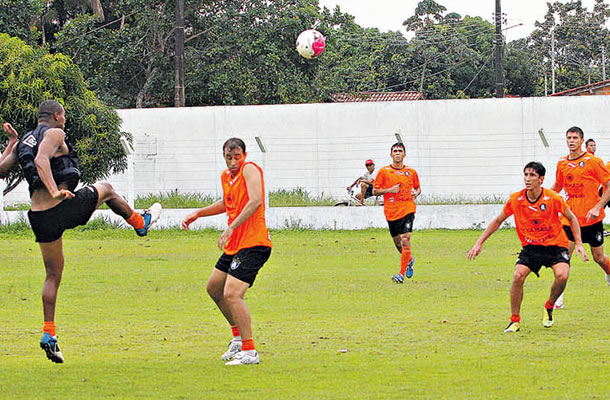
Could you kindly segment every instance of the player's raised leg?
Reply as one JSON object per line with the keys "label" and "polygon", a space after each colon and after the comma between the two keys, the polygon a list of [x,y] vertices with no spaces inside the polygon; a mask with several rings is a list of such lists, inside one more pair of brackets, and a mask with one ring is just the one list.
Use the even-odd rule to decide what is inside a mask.
{"label": "player's raised leg", "polygon": [[155,203],[140,214],[133,210],[123,198],[115,192],[111,184],[104,182],[93,184],[98,192],[98,207],[105,202],[114,213],[124,218],[127,223],[132,226],[139,236],[146,236],[150,227],[159,219],[162,209],[161,203]]}

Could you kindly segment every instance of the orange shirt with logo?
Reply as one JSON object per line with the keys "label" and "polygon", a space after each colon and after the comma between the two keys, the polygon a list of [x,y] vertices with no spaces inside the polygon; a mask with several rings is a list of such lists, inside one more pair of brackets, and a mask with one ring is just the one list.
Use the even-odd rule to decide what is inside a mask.
{"label": "orange shirt with logo", "polygon": [[561,217],[569,206],[562,197],[552,190],[543,188],[542,193],[536,201],[532,202],[528,199],[526,193],[527,189],[512,194],[502,210],[507,216],[514,215],[515,223],[518,236],[523,246],[532,245],[553,246],[568,247],[569,241],[561,223]]}
{"label": "orange shirt with logo", "polygon": [[416,205],[411,194],[411,190],[420,188],[420,183],[416,171],[412,168],[405,166],[399,169],[393,168],[391,164],[380,169],[375,179],[374,184],[374,189],[388,189],[400,183],[400,188],[398,193],[386,193],[383,195],[384,199],[384,212],[385,216],[388,221],[394,221],[402,218],[407,215],[416,211]]}
{"label": "orange shirt with logo", "polygon": [[[587,221],[585,217],[588,211],[594,207],[600,199],[599,189],[600,185],[605,185],[610,179],[610,174],[604,165],[602,160],[589,153],[584,153],[583,155],[571,161],[567,156],[560,159],[557,165],[556,174],[556,183],[562,187],[566,194],[566,201],[572,211],[576,216],[581,227],[595,224],[602,221],[605,215],[603,208],[601,209],[600,214],[597,219],[591,219]],[[567,219],[563,218],[562,221],[564,225],[569,225]]]}
{"label": "orange shirt with logo", "polygon": [[256,163],[248,162],[243,164],[238,173],[233,178],[229,169],[225,170],[221,175],[221,180],[223,191],[223,199],[228,217],[228,224],[230,225],[244,209],[249,199],[246,182],[243,174],[243,170],[246,165],[250,164],[254,166],[259,170],[261,177],[261,193],[263,197],[263,203],[251,216],[238,227],[233,232],[226,243],[224,253],[228,255],[234,255],[241,249],[259,246],[271,247],[271,242],[265,219],[265,208],[263,171]]}

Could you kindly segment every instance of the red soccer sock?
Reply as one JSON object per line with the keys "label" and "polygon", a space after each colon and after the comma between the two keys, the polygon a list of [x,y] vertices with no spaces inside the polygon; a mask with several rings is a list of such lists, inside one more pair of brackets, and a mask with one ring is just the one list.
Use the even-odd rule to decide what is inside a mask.
{"label": "red soccer sock", "polygon": [[255,348],[254,343],[252,338],[248,339],[246,339],[242,341],[242,351],[255,350]]}
{"label": "red soccer sock", "polygon": [[510,318],[511,322],[520,322],[520,314],[512,314]]}
{"label": "red soccer sock", "polygon": [[233,337],[240,337],[240,333],[238,327],[236,326],[231,326],[232,332]]}
{"label": "red soccer sock", "polygon": [[400,274],[404,276],[407,268],[408,263],[411,261],[411,251],[410,247],[403,246],[402,248],[401,255],[401,263]]}
{"label": "red soccer sock", "polygon": [[550,303],[550,299],[548,300],[547,300],[545,304],[545,308],[548,310],[552,310],[554,306],[554,305]]}
{"label": "red soccer sock", "polygon": [[127,223],[136,229],[140,229],[144,228],[145,224],[143,217],[139,214],[134,211],[133,211],[132,215],[128,218],[126,220]]}
{"label": "red soccer sock", "polygon": [[48,333],[52,336],[55,336],[56,334],[56,328],[54,322],[55,321],[45,321],[43,327],[43,333]]}

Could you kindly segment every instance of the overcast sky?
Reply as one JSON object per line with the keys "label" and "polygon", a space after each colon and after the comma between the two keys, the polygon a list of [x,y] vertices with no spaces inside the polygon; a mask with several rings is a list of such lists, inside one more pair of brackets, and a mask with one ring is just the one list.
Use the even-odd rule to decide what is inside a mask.
{"label": "overcast sky", "polygon": [[[406,32],[402,24],[404,20],[413,15],[415,8],[420,0],[319,0],[320,5],[332,9],[337,5],[345,12],[354,16],[357,24],[364,27],[378,27],[382,32],[395,31]],[[503,31],[507,39],[511,41],[529,35],[535,28],[534,21],[542,21],[547,9],[546,0],[502,0],[502,11],[507,21],[505,28],[519,24],[523,25]],[[456,12],[462,15],[479,16],[492,23],[495,10],[495,0],[436,0],[436,2],[446,7],[448,12]],[[594,0],[582,0],[582,5],[589,10],[593,8]]]}

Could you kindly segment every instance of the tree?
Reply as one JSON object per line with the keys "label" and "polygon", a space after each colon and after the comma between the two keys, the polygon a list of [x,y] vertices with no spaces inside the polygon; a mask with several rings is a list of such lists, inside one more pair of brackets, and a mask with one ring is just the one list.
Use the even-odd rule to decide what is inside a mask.
{"label": "tree", "polygon": [[78,16],[83,14],[87,11],[91,10],[100,23],[104,20],[104,11],[100,0],[44,0],[44,8],[38,18],[38,27],[41,32],[41,40],[42,44],[55,42],[56,36],[70,21]]}
{"label": "tree", "polygon": [[[118,108],[137,107],[168,106],[173,104],[173,50],[174,10],[173,3],[160,0],[151,1],[141,0],[123,0],[104,4],[106,19],[103,29],[99,29],[99,20],[89,15],[81,15],[73,20],[59,33],[56,47],[72,57],[81,68],[91,88],[106,102]],[[186,29],[189,34],[195,34],[191,22],[204,6],[206,2],[187,0],[185,5],[189,11]]]}
{"label": "tree", "polygon": [[[353,18],[346,18],[339,10],[319,12],[318,0],[247,0],[241,1],[223,0],[207,1],[185,0],[185,81],[187,105],[266,104],[319,101],[328,97],[328,92],[314,83],[327,57],[312,61],[301,58],[294,49],[295,39],[299,32],[315,25],[326,35],[331,49],[335,30],[353,23]],[[100,25],[92,16],[81,16],[73,20],[58,35],[57,48],[70,55],[81,68],[92,89],[105,101],[117,107],[172,106],[174,97],[173,76],[173,34],[174,8],[164,1],[124,0],[114,5],[104,4],[108,23],[124,15],[124,22],[112,24],[103,29],[96,29]]]}
{"label": "tree", "polygon": [[[443,21],[442,13],[443,13],[448,9],[433,0],[422,0],[417,4],[414,15],[405,20],[402,24],[406,27],[407,31],[417,31],[421,29]],[[450,17],[454,17],[453,12]]]}
{"label": "tree", "polygon": [[491,97],[494,90],[493,63],[491,59],[493,52],[494,26],[478,17],[465,17],[453,12],[443,15],[447,9],[432,0],[424,0],[419,3],[412,16],[403,22],[407,30],[415,33],[414,37],[409,43],[408,49],[410,56],[406,65],[412,76],[417,74],[416,79],[412,79],[404,87],[424,92],[426,98],[479,97]]}
{"label": "tree", "polygon": [[538,94],[543,94],[543,79],[546,75],[551,78],[553,62],[555,66],[556,84],[556,92],[583,85],[593,81],[598,81],[602,79],[601,71],[602,55],[609,43],[610,35],[605,25],[610,17],[610,8],[603,0],[596,0],[593,11],[589,11],[578,1],[546,3],[548,8],[543,22],[536,22],[537,29],[530,35],[530,47],[539,78]]}
{"label": "tree", "polygon": [[505,86],[508,94],[523,97],[530,97],[535,95],[537,82],[537,75],[535,67],[531,61],[531,56],[526,39],[520,39],[508,43],[504,48],[504,70]]}
{"label": "tree", "polygon": [[45,7],[45,0],[0,0],[0,32],[6,33],[20,38],[28,43],[33,44],[38,40],[39,36],[37,29],[32,29],[36,24]]}
{"label": "tree", "polygon": [[[120,119],[114,110],[102,104],[91,91],[86,88],[84,79],[77,66],[67,57],[62,54],[50,55],[43,49],[26,45],[20,39],[0,34],[0,78],[0,120],[10,121],[21,134],[34,128],[37,123],[36,113],[38,106],[43,100],[54,99],[63,104],[67,114],[66,133],[67,142],[77,151],[81,166],[81,177],[84,183],[91,183],[115,173],[122,172],[126,167],[126,155],[120,141],[120,137],[127,134],[119,131]],[[23,178],[21,170],[14,170],[7,179],[8,186],[5,192],[12,190]]]}

